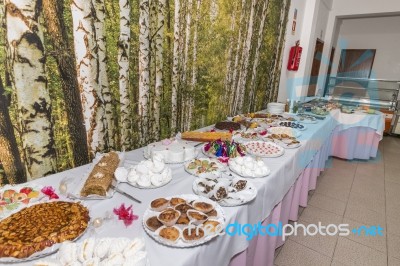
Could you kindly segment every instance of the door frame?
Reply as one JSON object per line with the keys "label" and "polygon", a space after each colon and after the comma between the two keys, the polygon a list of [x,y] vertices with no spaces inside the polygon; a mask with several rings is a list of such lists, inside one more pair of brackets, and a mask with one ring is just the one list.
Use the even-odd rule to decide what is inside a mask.
{"label": "door frame", "polygon": [[[310,86],[315,84],[312,84],[311,84],[313,77],[316,77],[312,75],[314,63],[315,59],[316,61],[317,47],[318,43],[321,44],[322,44],[322,49],[321,54],[323,53],[324,45],[324,41],[319,38],[316,38],[314,49],[312,62],[310,72],[310,78],[308,84],[307,92],[307,96],[315,96],[316,91],[316,87],[315,88],[313,95],[310,95]],[[317,79],[315,85],[315,86],[317,86],[318,82],[318,78],[320,73],[321,68],[321,64],[322,58],[319,59],[318,74],[316,75]]]}

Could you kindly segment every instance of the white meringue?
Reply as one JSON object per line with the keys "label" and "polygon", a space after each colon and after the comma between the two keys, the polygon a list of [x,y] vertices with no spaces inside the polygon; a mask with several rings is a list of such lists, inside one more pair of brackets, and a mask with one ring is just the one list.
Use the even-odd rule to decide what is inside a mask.
{"label": "white meringue", "polygon": [[140,175],[136,183],[140,186],[143,187],[149,187],[151,186],[151,182],[150,177],[149,175]]}
{"label": "white meringue", "polygon": [[115,170],[114,174],[116,179],[121,182],[126,182],[127,180],[127,179],[129,172],[125,167],[119,167]]}
{"label": "white meringue", "polygon": [[164,179],[163,175],[159,174],[154,174],[150,176],[151,184],[154,186],[158,187],[163,185],[164,183]]}
{"label": "white meringue", "polygon": [[149,173],[149,169],[142,161],[140,164],[136,166],[136,172],[140,175],[144,174],[148,174]]}
{"label": "white meringue", "polygon": [[137,181],[139,177],[138,173],[137,173],[135,168],[132,168],[129,173],[127,179],[129,183],[135,184]]}

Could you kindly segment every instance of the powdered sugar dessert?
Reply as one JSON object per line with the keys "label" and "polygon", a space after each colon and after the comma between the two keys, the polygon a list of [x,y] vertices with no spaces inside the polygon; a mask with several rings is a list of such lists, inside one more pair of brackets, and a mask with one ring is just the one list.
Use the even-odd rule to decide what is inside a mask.
{"label": "powdered sugar dessert", "polygon": [[184,141],[179,141],[175,139],[166,139],[159,142],[152,143],[148,145],[145,149],[145,156],[151,158],[156,154],[160,154],[164,156],[166,163],[180,163],[194,159],[197,155],[195,147],[188,142]]}
{"label": "powdered sugar dessert", "polygon": [[244,177],[254,177],[252,178],[263,177],[269,175],[270,171],[269,169],[262,160],[258,160],[248,156],[249,157],[237,157],[230,160],[229,161],[229,166],[232,171]]}
{"label": "powdered sugar dessert", "polygon": [[132,167],[128,170],[124,170],[119,168],[115,171],[115,175],[116,179],[120,182],[126,182],[136,187],[145,188],[155,188],[160,187],[170,182],[172,178],[172,170],[165,164],[163,154],[155,154],[151,160],[142,161],[137,165]]}

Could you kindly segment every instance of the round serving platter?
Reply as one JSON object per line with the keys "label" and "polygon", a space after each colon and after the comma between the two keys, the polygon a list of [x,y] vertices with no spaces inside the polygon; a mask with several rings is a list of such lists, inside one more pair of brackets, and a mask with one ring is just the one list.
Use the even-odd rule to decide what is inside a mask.
{"label": "round serving platter", "polygon": [[[243,178],[239,178],[246,181],[246,187],[244,190],[237,192],[239,195],[237,199],[232,198],[228,199],[223,199],[217,202],[222,206],[227,207],[234,207],[246,204],[256,198],[257,194],[257,189],[255,185],[250,181]],[[198,185],[202,182],[210,182],[209,179],[205,178],[197,178],[193,183],[192,188],[195,194],[208,198],[208,197],[207,193],[201,192],[201,185]],[[218,184],[223,183],[222,179],[224,178],[219,179],[217,178],[215,179],[218,183],[215,185],[218,186]],[[218,181],[222,181],[222,182],[218,182]],[[220,184],[223,185],[225,184]]]}
{"label": "round serving platter", "polygon": [[[254,142],[250,142],[245,145],[248,153],[254,156],[266,158],[274,158],[282,156],[285,152],[285,150],[279,145],[273,142],[255,141]],[[272,149],[278,151],[275,153],[268,153],[267,151]],[[257,151],[257,147],[259,147],[259,149],[264,149],[264,152],[259,151],[258,153]]]}
{"label": "round serving platter", "polygon": [[[185,163],[184,167],[186,172],[187,172],[192,175],[197,177],[201,177],[205,175],[213,174],[217,175],[221,173],[222,172],[226,171],[227,167],[216,159],[214,158],[197,158],[199,159],[194,159],[190,161]],[[211,171],[206,170],[200,168],[208,166],[211,164],[209,163],[214,163],[215,166],[211,169]],[[190,167],[192,163],[197,163],[196,167],[192,169]],[[202,162],[204,161],[208,162],[207,163],[207,165],[203,166]],[[206,171],[205,172],[201,172],[201,170],[205,170]],[[214,170],[213,171],[212,169],[216,169]]]}
{"label": "round serving platter", "polygon": [[[160,212],[153,211],[149,206],[143,214],[142,225],[147,234],[159,243],[167,246],[179,248],[186,248],[193,247],[201,245],[210,241],[214,238],[218,236],[218,234],[211,234],[197,241],[185,242],[182,237],[182,230],[189,225],[175,225],[180,231],[180,236],[177,242],[173,243],[169,241],[164,239],[158,235],[159,231],[165,226],[159,228],[155,231],[151,231],[146,225],[146,221],[153,216],[157,216]],[[180,198],[185,199],[187,203],[194,201],[202,201],[213,205],[215,210],[217,211],[218,216],[210,218],[210,220],[217,221],[221,224],[222,228],[224,228],[226,220],[224,212],[221,206],[215,202],[207,198],[200,196],[192,194],[183,194],[170,197],[165,197],[165,199],[169,200],[172,198]]]}

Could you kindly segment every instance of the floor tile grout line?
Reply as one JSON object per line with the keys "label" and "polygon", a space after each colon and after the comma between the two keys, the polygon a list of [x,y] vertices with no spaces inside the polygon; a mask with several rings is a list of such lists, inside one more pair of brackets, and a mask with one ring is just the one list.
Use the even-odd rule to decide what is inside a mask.
{"label": "floor tile grout line", "polygon": [[318,254],[328,258],[333,258],[331,257],[321,253],[318,251],[314,250],[314,249],[309,247],[297,242],[297,241],[290,239],[290,236],[287,241],[289,241],[289,240],[299,245],[315,252],[318,253]]}
{"label": "floor tile grout line", "polygon": [[362,243],[360,243],[358,242],[343,236],[339,236],[338,238],[343,237],[341,238],[345,238],[345,239],[357,244],[358,244],[362,246],[370,249],[385,255],[385,256],[389,255],[381,251],[366,245]]}

